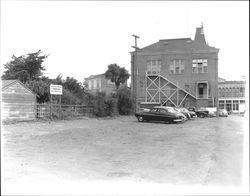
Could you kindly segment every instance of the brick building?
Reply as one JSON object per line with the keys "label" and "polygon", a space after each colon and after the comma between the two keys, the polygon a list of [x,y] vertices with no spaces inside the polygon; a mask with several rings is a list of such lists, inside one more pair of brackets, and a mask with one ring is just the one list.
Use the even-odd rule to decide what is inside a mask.
{"label": "brick building", "polygon": [[202,27],[197,28],[194,40],[190,38],[168,39],[164,39],[146,47],[139,49],[131,53],[131,87],[137,103],[137,108],[153,105],[187,106],[204,107],[218,106],[218,55],[219,49],[209,46],[206,42],[203,30],[203,25]]}
{"label": "brick building", "polygon": [[228,109],[226,110],[233,113],[237,113],[242,112],[244,111],[246,107],[245,92],[245,88],[246,82],[244,81],[232,81],[220,80],[218,84],[219,92],[219,108],[222,109]]}
{"label": "brick building", "polygon": [[85,82],[84,82],[87,86],[87,90],[91,93],[102,92],[106,92],[104,93],[109,94],[115,91],[116,87],[114,83],[109,80],[105,78],[105,74],[100,74],[96,75],[91,75],[90,77],[86,78],[85,77]]}

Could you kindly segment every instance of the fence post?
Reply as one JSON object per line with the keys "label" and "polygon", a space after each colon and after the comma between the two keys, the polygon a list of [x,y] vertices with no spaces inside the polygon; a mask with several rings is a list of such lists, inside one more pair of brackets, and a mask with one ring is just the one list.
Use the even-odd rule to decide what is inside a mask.
{"label": "fence post", "polygon": [[59,119],[61,119],[61,95],[59,95]]}
{"label": "fence post", "polygon": [[50,94],[50,118],[52,121],[52,94]]}

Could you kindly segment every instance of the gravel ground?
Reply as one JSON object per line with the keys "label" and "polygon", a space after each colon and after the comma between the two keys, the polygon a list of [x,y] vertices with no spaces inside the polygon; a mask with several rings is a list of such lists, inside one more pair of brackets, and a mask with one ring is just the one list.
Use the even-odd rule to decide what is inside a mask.
{"label": "gravel ground", "polygon": [[[184,186],[188,188],[197,186],[202,187],[223,187],[227,189],[231,187],[242,187],[244,173],[242,172],[244,136],[246,131],[243,125],[245,117],[230,114],[230,117],[194,119],[181,124],[169,124],[145,122],[140,124],[133,116],[108,119],[95,119],[87,118],[79,120],[44,122],[25,122],[7,125],[3,125],[2,138],[2,167],[3,173],[2,177],[3,187],[6,194],[34,194],[39,188],[44,191],[44,183],[42,187],[40,182],[47,183],[48,187],[45,192],[39,192],[39,194],[57,193],[59,182],[65,182],[66,186],[75,183],[85,182],[85,192],[89,194],[99,190],[92,187],[90,192],[86,192],[91,187],[91,183],[102,182],[102,184],[112,182],[112,188],[120,187],[114,183],[135,183],[137,188],[144,183],[154,185]],[[74,194],[63,190],[65,194]],[[61,192],[64,186],[60,184]],[[76,188],[67,188],[71,190]],[[144,192],[135,192],[139,194]]]}

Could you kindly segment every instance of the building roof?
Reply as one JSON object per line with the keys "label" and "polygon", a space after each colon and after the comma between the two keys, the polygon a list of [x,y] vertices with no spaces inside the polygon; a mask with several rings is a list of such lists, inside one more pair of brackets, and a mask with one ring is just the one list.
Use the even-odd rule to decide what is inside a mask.
{"label": "building roof", "polygon": [[86,79],[84,80],[97,78],[105,76],[105,73],[101,74],[93,75],[88,76],[90,77],[84,78]]}
{"label": "building roof", "polygon": [[218,84],[246,84],[246,81],[224,81],[222,82],[218,82]]}
{"label": "building roof", "polygon": [[28,87],[18,80],[1,80],[2,87],[2,91],[3,90],[14,84],[18,83],[24,87],[26,89],[36,96],[36,94],[28,88]]}
{"label": "building roof", "polygon": [[2,80],[2,89],[3,89],[8,86],[18,81],[16,80]]}
{"label": "building roof", "polygon": [[225,82],[226,80],[226,79],[219,77],[218,78],[218,82]]}
{"label": "building roof", "polygon": [[195,39],[194,40],[200,43],[206,44],[205,35],[204,34],[203,27],[203,23],[202,26],[197,28],[196,29]]}
{"label": "building roof", "polygon": [[219,49],[209,46],[206,42],[204,33],[203,28],[203,24],[201,27],[197,28],[196,29],[195,39],[193,41],[191,38],[187,38],[167,39],[162,39],[155,43],[145,47],[137,50],[138,54],[143,53],[161,52],[162,53],[176,53],[180,52],[183,53],[190,52],[194,53],[205,52],[207,53],[212,52],[216,52],[216,54],[219,50]]}
{"label": "building roof", "polygon": [[182,38],[178,39],[166,39],[160,40],[157,42],[153,44],[138,50],[139,53],[142,52],[185,52],[206,51],[204,52],[218,52],[218,49],[214,47],[212,47],[206,44],[195,41],[190,38]]}

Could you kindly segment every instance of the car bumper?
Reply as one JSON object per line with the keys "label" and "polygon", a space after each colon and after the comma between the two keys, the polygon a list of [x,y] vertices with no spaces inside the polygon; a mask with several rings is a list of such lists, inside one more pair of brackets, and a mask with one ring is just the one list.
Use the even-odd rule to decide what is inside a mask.
{"label": "car bumper", "polygon": [[184,119],[175,119],[172,121],[177,122],[182,122],[186,120]]}

